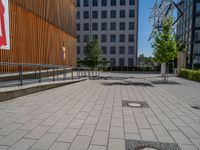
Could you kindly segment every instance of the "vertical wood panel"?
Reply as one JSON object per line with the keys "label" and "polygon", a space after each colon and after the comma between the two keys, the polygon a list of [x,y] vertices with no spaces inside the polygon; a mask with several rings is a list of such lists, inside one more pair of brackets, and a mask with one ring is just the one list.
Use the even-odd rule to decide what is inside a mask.
{"label": "vertical wood panel", "polygon": [[[57,65],[76,66],[76,8],[74,0],[9,0],[10,12],[10,21],[11,43],[11,50],[0,50],[0,62],[26,63],[51,64]],[[0,72],[10,72],[15,71],[16,68],[8,67],[0,67]],[[62,55],[62,51],[63,43],[66,48],[67,52],[67,59],[63,62]]]}

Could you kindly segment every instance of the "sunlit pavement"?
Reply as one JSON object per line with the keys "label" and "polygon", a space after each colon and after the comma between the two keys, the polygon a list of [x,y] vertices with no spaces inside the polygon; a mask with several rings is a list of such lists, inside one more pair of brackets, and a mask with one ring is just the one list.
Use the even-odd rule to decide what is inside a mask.
{"label": "sunlit pavement", "polygon": [[[178,144],[181,149],[186,150],[195,150],[200,149],[200,110],[192,108],[191,106],[200,106],[200,83],[190,81],[174,77],[170,78],[170,84],[151,84],[152,80],[156,81],[161,79],[156,78],[157,75],[149,76],[140,74],[139,78],[133,78],[135,74],[120,74],[117,78],[109,73],[103,73],[104,78],[97,80],[90,80],[46,91],[0,103],[0,150],[5,150],[9,149],[16,150],[64,150],[68,149],[73,150],[123,150],[128,149],[126,144],[127,140],[145,141],[167,143],[173,143]],[[139,108],[134,108],[122,105],[124,101],[146,102],[149,107]],[[105,78],[107,76],[110,78]]]}

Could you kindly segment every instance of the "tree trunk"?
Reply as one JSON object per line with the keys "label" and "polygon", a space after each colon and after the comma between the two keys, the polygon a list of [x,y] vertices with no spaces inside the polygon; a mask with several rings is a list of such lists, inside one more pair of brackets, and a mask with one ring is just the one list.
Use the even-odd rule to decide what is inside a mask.
{"label": "tree trunk", "polygon": [[161,76],[163,81],[166,82],[167,80],[167,75],[166,71],[167,67],[166,69],[166,63],[162,63],[164,64],[161,64]]}

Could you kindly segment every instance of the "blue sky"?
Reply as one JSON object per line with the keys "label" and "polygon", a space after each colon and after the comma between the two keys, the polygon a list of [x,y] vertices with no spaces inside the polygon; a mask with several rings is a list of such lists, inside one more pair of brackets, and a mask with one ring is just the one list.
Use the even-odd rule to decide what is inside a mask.
{"label": "blue sky", "polygon": [[152,30],[151,24],[150,24],[148,19],[151,11],[150,7],[151,8],[152,8],[154,4],[155,0],[139,0],[139,35],[138,48],[139,54],[144,53],[146,57],[147,56],[152,56],[153,49],[151,47],[151,42],[148,41],[150,34]]}

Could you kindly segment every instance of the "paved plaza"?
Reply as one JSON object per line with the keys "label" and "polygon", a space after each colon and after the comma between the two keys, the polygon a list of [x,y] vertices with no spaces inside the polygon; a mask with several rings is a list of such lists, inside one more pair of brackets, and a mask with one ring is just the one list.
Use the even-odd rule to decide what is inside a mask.
{"label": "paved plaza", "polygon": [[[191,106],[200,106],[200,83],[190,81],[174,77],[170,77],[170,84],[150,84],[154,81],[161,80],[154,75],[114,74],[103,74],[104,78],[96,80],[89,80],[26,96],[0,103],[0,150],[68,150],[128,150],[127,142],[142,141],[157,143],[172,143],[176,144],[183,150],[196,150],[200,149],[200,110],[192,108]],[[134,108],[122,105],[123,101],[131,101],[146,102],[149,107],[139,108]]]}

